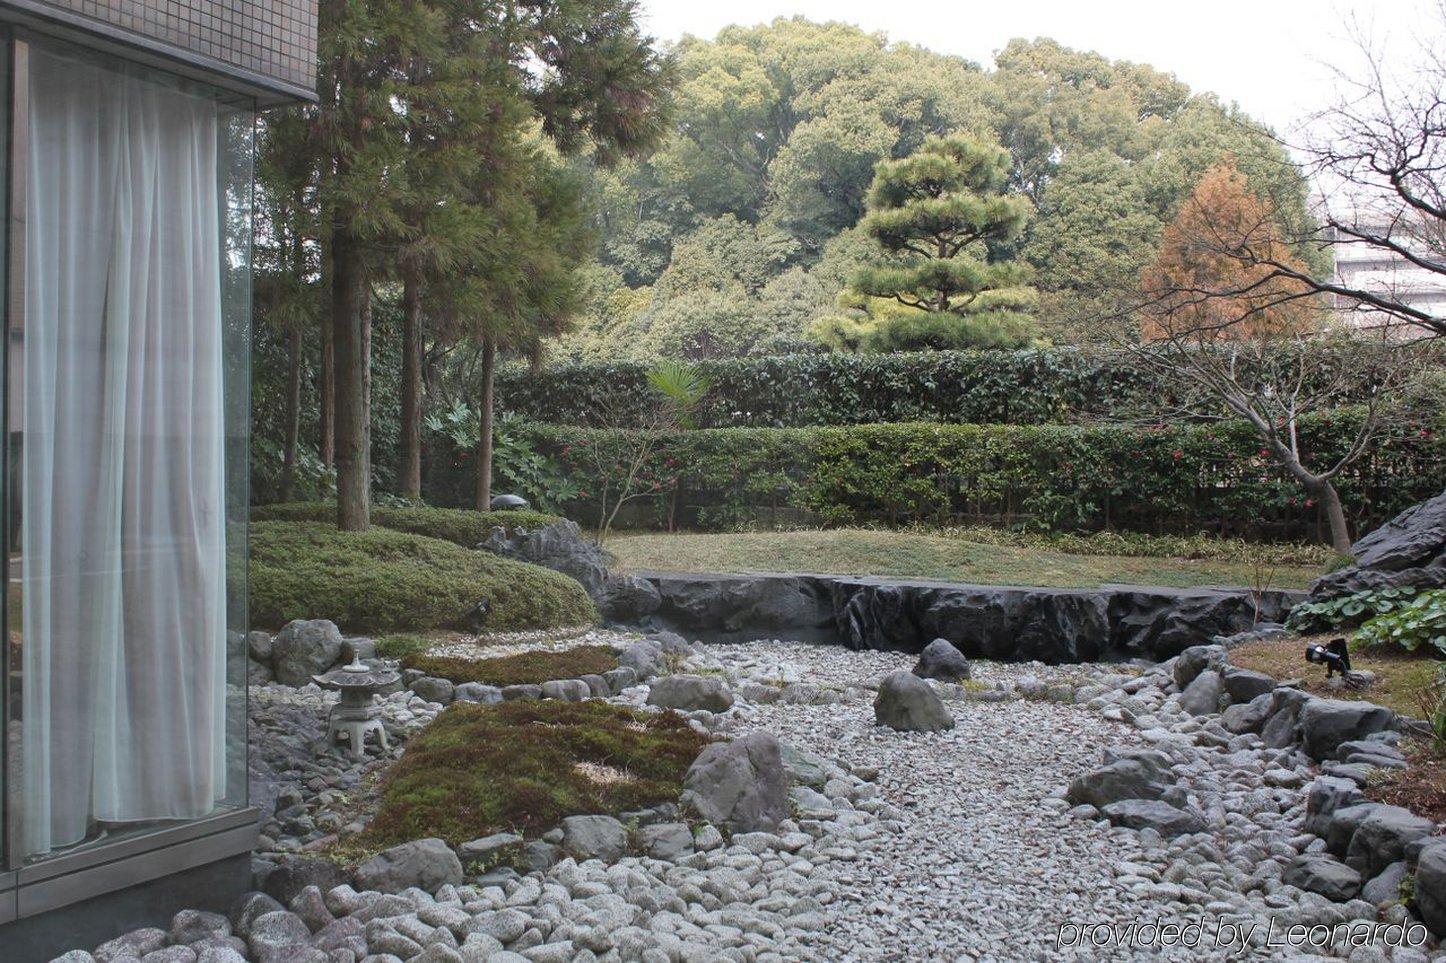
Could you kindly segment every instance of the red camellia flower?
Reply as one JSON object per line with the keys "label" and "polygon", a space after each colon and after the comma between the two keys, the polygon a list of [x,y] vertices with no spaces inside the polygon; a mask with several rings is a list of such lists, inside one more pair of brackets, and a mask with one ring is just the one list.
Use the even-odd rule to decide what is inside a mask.
{"label": "red camellia flower", "polygon": [[1185,456],[1182,450],[1177,449],[1172,452],[1172,457],[1177,460],[1181,459]]}

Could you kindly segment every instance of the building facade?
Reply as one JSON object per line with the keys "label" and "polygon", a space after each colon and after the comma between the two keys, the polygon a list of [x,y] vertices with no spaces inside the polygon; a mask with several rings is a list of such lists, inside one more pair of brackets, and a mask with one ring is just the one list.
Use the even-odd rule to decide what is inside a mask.
{"label": "building facade", "polygon": [[109,939],[182,905],[222,905],[248,884],[257,817],[247,800],[246,545],[252,175],[256,110],[315,96],[315,0],[0,0],[0,97],[4,100],[3,152],[4,421],[5,644],[0,699],[0,960],[21,962]]}

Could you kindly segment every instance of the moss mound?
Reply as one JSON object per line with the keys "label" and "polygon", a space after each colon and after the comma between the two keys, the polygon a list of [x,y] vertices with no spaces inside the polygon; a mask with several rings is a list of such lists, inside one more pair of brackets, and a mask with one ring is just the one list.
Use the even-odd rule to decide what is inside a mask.
{"label": "moss mound", "polygon": [[[560,520],[558,516],[528,510],[489,512],[418,505],[397,507],[373,506],[371,514],[373,524],[389,529],[441,539],[471,549],[485,539],[494,527],[502,526],[510,534],[519,528],[535,529]],[[254,507],[251,514],[252,521],[324,522],[335,524],[336,510],[335,502],[292,502]]]}
{"label": "moss mound", "polygon": [[568,577],[540,567],[466,549],[447,541],[375,527],[365,532],[342,532],[325,523],[269,521],[251,525],[250,620],[260,626],[278,626],[297,618],[329,618],[345,630],[359,632],[401,632],[449,628],[467,631],[467,614],[479,600],[486,599],[491,607],[484,627],[497,631],[559,628],[590,624],[596,620],[596,609],[579,583]]}
{"label": "moss mound", "polygon": [[545,700],[483,705],[456,702],[408,743],[407,751],[385,778],[379,811],[358,843],[365,847],[382,847],[433,835],[453,845],[506,830],[532,836],[550,829],[567,815],[619,813],[677,799],[688,767],[709,741],[673,712],[647,713],[597,701],[578,703]]}
{"label": "moss mound", "polygon": [[455,683],[478,682],[496,686],[520,684],[534,684],[563,679],[576,679],[587,674],[601,674],[618,667],[618,652],[608,646],[584,645],[557,651],[536,651],[480,660],[430,655],[414,652],[401,659],[403,668],[420,670],[429,676],[445,678]]}

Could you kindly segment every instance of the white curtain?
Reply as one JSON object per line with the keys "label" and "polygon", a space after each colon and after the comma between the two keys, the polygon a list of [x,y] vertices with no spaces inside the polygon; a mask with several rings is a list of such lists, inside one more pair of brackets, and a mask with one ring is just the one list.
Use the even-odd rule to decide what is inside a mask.
{"label": "white curtain", "polygon": [[23,326],[11,346],[13,391],[23,410],[10,416],[21,432],[22,707],[22,840],[27,856],[74,844],[113,823],[199,817],[212,810],[225,791],[225,594],[221,280],[222,263],[216,103],[171,87],[36,48],[32,52]]}

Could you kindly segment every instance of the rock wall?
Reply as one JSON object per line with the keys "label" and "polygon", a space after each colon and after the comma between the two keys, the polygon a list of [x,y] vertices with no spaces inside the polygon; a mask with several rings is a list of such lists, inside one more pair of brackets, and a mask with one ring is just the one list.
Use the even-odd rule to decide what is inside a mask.
{"label": "rock wall", "polygon": [[1310,599],[1316,601],[1357,592],[1393,587],[1436,588],[1446,586],[1446,490],[1439,495],[1407,509],[1385,524],[1359,539],[1351,548],[1353,563],[1316,581],[1311,588]]}
{"label": "rock wall", "polygon": [[1250,591],[1226,589],[1173,589],[1118,585],[1089,589],[989,586],[813,574],[748,575],[639,572],[638,576],[656,588],[660,602],[650,613],[617,613],[616,622],[666,629],[716,641],[748,640],[763,637],[832,642],[852,648],[918,652],[934,638],[947,638],[968,656],[1005,661],[1080,662],[1135,658],[1164,659],[1219,636],[1247,631],[1257,622],[1280,622],[1302,593],[1275,590],[1262,594],[1259,613]]}

